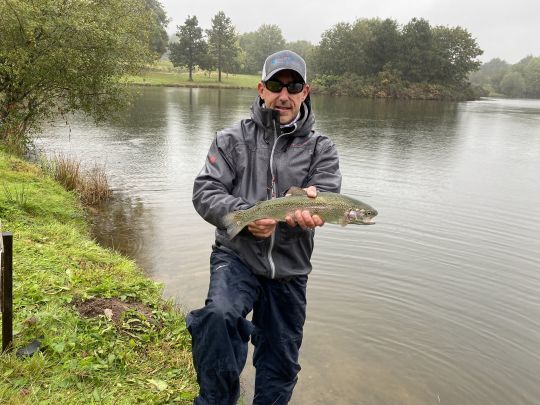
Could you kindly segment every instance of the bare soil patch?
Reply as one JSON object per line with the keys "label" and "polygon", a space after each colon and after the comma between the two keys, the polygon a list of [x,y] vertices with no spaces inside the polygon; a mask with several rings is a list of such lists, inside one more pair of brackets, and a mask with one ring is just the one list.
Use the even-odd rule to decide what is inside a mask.
{"label": "bare soil patch", "polygon": [[121,323],[123,315],[126,311],[135,311],[144,316],[149,322],[154,323],[154,320],[152,316],[152,310],[147,306],[140,302],[126,302],[116,298],[96,298],[85,301],[79,301],[74,304],[81,315],[88,318],[96,317],[103,315],[117,324]]}

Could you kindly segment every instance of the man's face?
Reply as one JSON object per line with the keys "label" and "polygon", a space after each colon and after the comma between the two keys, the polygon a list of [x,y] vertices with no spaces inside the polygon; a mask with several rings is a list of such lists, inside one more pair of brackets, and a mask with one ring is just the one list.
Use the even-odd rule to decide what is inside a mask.
{"label": "man's face", "polygon": [[[307,98],[310,89],[308,84],[305,85],[301,92],[297,94],[290,94],[285,86],[279,92],[273,92],[268,89],[263,82],[259,82],[258,87],[259,96],[264,100],[266,107],[279,111],[280,115],[280,124],[287,124],[294,120],[298,114],[302,103]],[[288,70],[280,71],[270,79],[273,80],[277,80],[285,85],[296,81],[294,73]]]}

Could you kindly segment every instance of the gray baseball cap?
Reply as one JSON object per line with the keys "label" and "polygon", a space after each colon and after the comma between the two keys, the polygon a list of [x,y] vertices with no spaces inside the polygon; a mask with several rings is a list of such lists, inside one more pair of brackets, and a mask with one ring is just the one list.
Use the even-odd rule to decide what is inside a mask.
{"label": "gray baseball cap", "polygon": [[306,64],[303,58],[294,52],[287,50],[283,50],[268,56],[264,63],[262,71],[262,81],[265,82],[278,72],[284,70],[292,70],[298,73],[306,84],[307,80]]}

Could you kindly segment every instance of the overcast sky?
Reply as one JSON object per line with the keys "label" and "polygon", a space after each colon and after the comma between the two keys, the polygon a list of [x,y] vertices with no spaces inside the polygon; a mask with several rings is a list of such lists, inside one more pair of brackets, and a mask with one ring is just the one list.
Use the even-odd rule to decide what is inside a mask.
{"label": "overcast sky", "polygon": [[330,0],[315,0],[299,2],[292,0],[256,1],[237,0],[160,0],[168,15],[172,20],[167,30],[171,33],[176,32],[176,25],[183,25],[188,15],[197,17],[200,25],[204,30],[211,27],[211,18],[221,10],[229,17],[239,33],[256,31],[262,24],[274,24],[280,27],[286,41],[306,40],[316,44],[320,41],[322,33],[339,22],[352,22],[359,18],[371,18],[375,17],[395,19],[400,25],[404,25],[414,17],[427,19],[431,25],[460,26],[467,29],[477,41],[484,53],[479,59],[485,62],[498,57],[514,64],[527,55],[540,56],[540,0],[514,0],[510,1],[486,0],[419,0],[408,2],[401,0]]}

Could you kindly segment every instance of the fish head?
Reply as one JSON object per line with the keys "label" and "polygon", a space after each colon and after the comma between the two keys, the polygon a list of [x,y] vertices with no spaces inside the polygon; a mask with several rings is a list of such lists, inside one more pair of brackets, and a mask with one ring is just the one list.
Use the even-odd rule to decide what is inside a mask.
{"label": "fish head", "polygon": [[364,225],[368,225],[375,224],[374,217],[378,214],[377,210],[371,207],[366,205],[350,208],[346,214],[345,222],[351,224]]}

